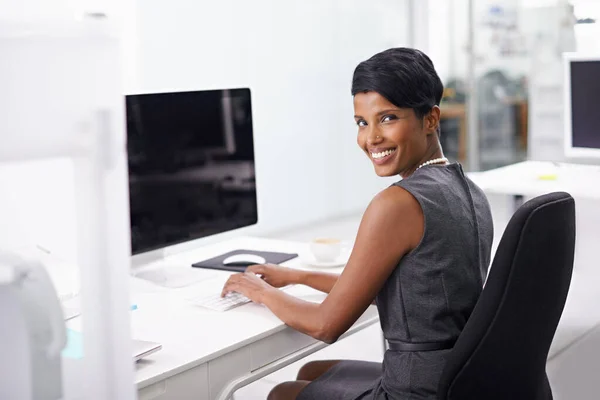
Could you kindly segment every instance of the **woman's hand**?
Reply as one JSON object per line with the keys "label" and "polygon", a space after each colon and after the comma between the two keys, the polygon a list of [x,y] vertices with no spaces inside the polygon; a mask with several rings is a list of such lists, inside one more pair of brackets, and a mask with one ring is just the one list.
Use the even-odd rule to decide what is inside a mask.
{"label": "woman's hand", "polygon": [[246,272],[251,272],[258,275],[261,275],[263,280],[273,287],[278,288],[299,282],[299,272],[300,271],[272,264],[262,264],[260,265],[255,265],[249,266],[246,270]]}
{"label": "woman's hand", "polygon": [[251,272],[233,274],[224,285],[221,296],[224,296],[231,292],[236,292],[245,296],[256,303],[262,304],[264,296],[269,290],[274,290],[273,287],[255,274]]}

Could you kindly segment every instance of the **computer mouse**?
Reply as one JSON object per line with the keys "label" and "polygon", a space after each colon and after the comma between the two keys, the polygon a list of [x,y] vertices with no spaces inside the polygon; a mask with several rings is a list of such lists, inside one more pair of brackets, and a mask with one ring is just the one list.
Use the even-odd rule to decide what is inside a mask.
{"label": "computer mouse", "polygon": [[258,264],[266,264],[266,259],[260,256],[253,254],[236,254],[228,257],[223,260],[223,264],[229,266],[246,266]]}

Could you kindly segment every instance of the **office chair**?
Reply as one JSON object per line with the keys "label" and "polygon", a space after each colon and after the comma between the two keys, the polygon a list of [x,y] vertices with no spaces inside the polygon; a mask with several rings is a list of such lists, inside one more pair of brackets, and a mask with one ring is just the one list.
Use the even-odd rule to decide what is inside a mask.
{"label": "office chair", "polygon": [[545,368],[548,352],[564,307],[572,274],[575,240],[575,200],[567,193],[558,192],[537,197],[522,205],[512,217],[502,237],[483,291],[466,325],[449,356],[438,387],[438,400],[552,400],[552,394]]}

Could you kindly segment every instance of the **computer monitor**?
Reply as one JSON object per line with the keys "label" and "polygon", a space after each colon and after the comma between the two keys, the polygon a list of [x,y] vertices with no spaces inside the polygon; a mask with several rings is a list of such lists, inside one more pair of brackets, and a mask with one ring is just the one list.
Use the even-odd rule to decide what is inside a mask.
{"label": "computer monitor", "polygon": [[236,89],[126,95],[131,235],[132,254],[135,255],[255,224],[258,219],[255,176],[251,95],[249,88]]}
{"label": "computer monitor", "polygon": [[572,158],[600,159],[600,114],[598,110],[598,102],[600,98],[600,54],[596,56],[589,56],[576,53],[566,53],[564,57],[564,94],[565,144],[565,156]]}

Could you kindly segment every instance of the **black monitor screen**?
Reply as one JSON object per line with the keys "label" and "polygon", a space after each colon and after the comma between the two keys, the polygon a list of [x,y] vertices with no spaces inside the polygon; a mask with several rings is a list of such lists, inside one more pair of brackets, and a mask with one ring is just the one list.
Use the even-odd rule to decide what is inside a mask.
{"label": "black monitor screen", "polygon": [[598,104],[600,97],[600,61],[573,61],[570,66],[571,72],[571,103],[572,125],[572,147],[600,149],[600,112],[598,112]]}
{"label": "black monitor screen", "polygon": [[132,238],[132,253],[136,254],[254,224],[258,221],[255,178],[251,99],[250,89],[232,89],[207,91],[130,95],[126,97],[131,232]]}

